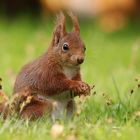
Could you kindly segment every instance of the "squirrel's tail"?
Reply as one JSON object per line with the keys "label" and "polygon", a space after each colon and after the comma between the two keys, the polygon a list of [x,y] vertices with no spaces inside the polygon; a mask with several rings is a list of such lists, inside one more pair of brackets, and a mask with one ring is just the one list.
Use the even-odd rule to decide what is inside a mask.
{"label": "squirrel's tail", "polygon": [[0,77],[0,115],[4,113],[5,111],[5,105],[6,103],[9,99],[7,95],[3,92],[1,83],[2,79]]}

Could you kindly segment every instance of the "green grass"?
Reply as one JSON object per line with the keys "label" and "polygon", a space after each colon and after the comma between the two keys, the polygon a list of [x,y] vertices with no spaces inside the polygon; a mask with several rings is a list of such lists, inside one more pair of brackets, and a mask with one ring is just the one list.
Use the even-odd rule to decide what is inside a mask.
{"label": "green grass", "polygon": [[[95,88],[96,94],[86,98],[80,105],[79,100],[81,99],[76,99],[78,105],[80,106],[81,112],[79,116],[75,116],[73,120],[63,120],[60,122],[64,127],[63,135],[59,139],[66,139],[70,135],[75,135],[79,140],[83,140],[87,139],[92,140],[123,140],[140,139],[140,111],[139,113],[140,105],[140,88],[137,87],[140,82],[140,46],[136,52],[135,51],[140,44],[140,26],[139,28],[140,21],[132,22],[124,29],[114,33],[105,33],[101,31],[97,24],[93,21],[89,22],[81,22],[81,35],[87,47],[86,60],[82,67],[82,79],[90,84],[96,84]],[[22,66],[31,60],[42,54],[48,47],[52,37],[53,23],[52,21],[47,22],[23,17],[12,21],[8,21],[4,19],[0,18],[0,75],[3,79],[3,87],[5,92],[9,95],[12,93],[12,89],[16,75]],[[34,140],[39,139],[43,140],[52,139],[50,132],[51,126],[54,124],[48,119],[41,119],[31,123],[21,120],[17,120],[14,118],[10,118],[5,121],[0,120],[0,140]],[[139,79],[139,81],[134,81],[135,77]],[[135,91],[131,94],[132,89]],[[110,105],[106,104],[111,101]]]}

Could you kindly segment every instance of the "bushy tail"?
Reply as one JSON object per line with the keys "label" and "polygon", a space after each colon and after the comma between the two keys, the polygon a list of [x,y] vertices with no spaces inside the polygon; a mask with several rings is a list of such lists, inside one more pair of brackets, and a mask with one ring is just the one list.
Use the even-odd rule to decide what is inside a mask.
{"label": "bushy tail", "polygon": [[7,95],[3,92],[1,82],[2,82],[2,78],[0,78],[0,114],[4,114],[5,110],[5,107],[6,103],[9,99]]}

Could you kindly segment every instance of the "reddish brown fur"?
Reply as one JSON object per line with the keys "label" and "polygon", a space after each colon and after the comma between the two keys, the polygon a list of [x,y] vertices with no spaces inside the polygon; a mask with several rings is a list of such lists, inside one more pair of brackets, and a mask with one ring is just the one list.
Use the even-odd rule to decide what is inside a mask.
{"label": "reddish brown fur", "polygon": [[[15,84],[13,93],[20,93],[21,90],[28,87],[32,93],[38,94],[42,94],[44,96],[52,96],[57,95],[63,92],[68,90],[73,91],[75,92],[75,96],[83,94],[87,94],[86,93],[85,89],[89,91],[90,87],[85,83],[81,81],[80,71],[80,67],[77,63],[77,59],[80,58],[84,59],[84,51],[85,49],[84,44],[80,38],[79,34],[80,32],[78,23],[77,19],[74,15],[70,14],[72,18],[74,26],[74,32],[70,33],[66,33],[65,22],[65,18],[63,14],[61,13],[57,23],[52,42],[47,52],[32,62],[23,67],[21,71],[18,75]],[[51,103],[50,103],[48,108],[48,104],[44,104],[40,102],[36,102],[29,104],[23,111],[21,115],[22,116],[26,118],[30,118],[34,115],[37,117],[42,116],[47,109],[52,107]],[[71,79],[68,78],[64,73],[63,68],[64,66],[74,70],[76,71],[76,75]],[[64,53],[61,48],[66,41],[69,45],[69,49],[70,49],[68,53]],[[69,104],[68,108],[73,105]]]}
{"label": "reddish brown fur", "polygon": [[43,116],[44,114],[45,116],[46,111],[48,113],[52,111],[52,106],[51,102],[47,101],[49,102],[44,102],[36,100],[34,100],[24,108],[20,114],[21,114],[22,118],[29,119],[33,119],[31,120],[36,119]]}

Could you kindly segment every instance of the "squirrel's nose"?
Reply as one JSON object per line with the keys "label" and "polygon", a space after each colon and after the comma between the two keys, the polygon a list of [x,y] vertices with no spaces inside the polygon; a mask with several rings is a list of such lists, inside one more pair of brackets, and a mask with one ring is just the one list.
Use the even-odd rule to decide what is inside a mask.
{"label": "squirrel's nose", "polygon": [[84,61],[84,59],[82,58],[77,58],[77,62],[78,64],[82,64]]}

